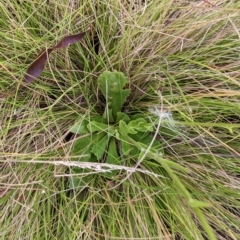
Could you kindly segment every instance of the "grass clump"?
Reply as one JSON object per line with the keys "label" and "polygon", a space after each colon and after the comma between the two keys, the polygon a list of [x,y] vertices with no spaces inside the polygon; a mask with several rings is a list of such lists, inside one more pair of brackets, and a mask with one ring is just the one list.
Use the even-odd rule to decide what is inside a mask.
{"label": "grass clump", "polygon": [[[240,5],[237,1],[200,1],[193,3],[186,1],[104,1],[53,1],[49,2],[25,1],[20,2],[14,0],[9,3],[0,3],[1,49],[0,113],[1,219],[1,238],[6,239],[200,239],[239,239],[240,216],[239,211],[239,138],[240,134],[239,79],[239,24],[238,9]],[[89,171],[89,162],[72,161],[75,156],[73,150],[75,145],[83,136],[70,131],[75,124],[85,120],[90,124],[93,116],[106,116],[108,120],[113,109],[105,107],[109,100],[99,86],[98,78],[105,71],[115,71],[122,72],[129,81],[126,87],[129,91],[121,109],[112,114],[115,122],[118,111],[129,117],[140,114],[145,126],[151,123],[152,131],[147,131],[152,140],[157,142],[163,156],[159,156],[176,167],[165,165],[156,160],[151,142],[147,141],[148,148],[135,154],[129,154],[127,144],[138,147],[139,142],[127,138],[125,148],[127,153],[121,163],[116,164],[115,175],[110,176],[98,169],[94,160]],[[41,76],[31,84],[21,84],[28,65],[32,63],[39,52],[53,46],[64,36],[77,33],[90,29],[80,44],[57,50],[52,53]],[[108,150],[97,154],[97,164],[106,165]],[[119,137],[113,146],[115,159],[121,156]],[[68,183],[75,178],[84,179],[84,187]],[[75,173],[75,163],[86,171]],[[124,130],[130,123],[124,117]],[[86,152],[93,142],[86,141]],[[134,122],[132,130],[141,123]],[[101,128],[100,135],[106,130]]]}

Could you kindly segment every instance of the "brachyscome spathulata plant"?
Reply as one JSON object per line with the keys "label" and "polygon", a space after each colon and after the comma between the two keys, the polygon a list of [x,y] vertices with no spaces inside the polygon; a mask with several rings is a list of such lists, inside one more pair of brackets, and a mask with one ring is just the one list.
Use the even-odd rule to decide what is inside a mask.
{"label": "brachyscome spathulata plant", "polygon": [[[124,162],[127,156],[135,157],[139,155],[141,150],[136,146],[130,142],[128,138],[139,143],[147,147],[152,141],[151,133],[154,129],[152,123],[146,120],[146,119],[142,114],[128,115],[122,111],[124,103],[130,94],[130,89],[123,89],[129,81],[122,72],[110,72],[106,71],[98,77],[98,86],[106,101],[106,105],[102,115],[95,115],[81,116],[80,123],[77,123],[69,130],[73,133],[82,135],[74,144],[72,152],[73,155],[80,155],[79,161],[98,162],[104,162],[110,164],[122,165]],[[72,177],[69,187],[85,187],[88,181],[92,178],[89,174],[83,177]],[[153,141],[152,146],[152,150],[159,154],[162,154],[162,144],[158,141]],[[89,172],[85,169],[72,168],[73,173],[82,174]],[[112,178],[120,171],[112,171],[104,174],[105,177]]]}

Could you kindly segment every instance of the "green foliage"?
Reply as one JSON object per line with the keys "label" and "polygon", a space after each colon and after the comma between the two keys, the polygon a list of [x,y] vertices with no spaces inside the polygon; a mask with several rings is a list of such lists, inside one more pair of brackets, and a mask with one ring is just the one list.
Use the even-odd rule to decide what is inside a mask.
{"label": "green foliage", "polygon": [[[202,221],[199,211],[203,213],[216,235],[216,239],[240,239],[240,218],[238,209],[240,196],[239,185],[240,160],[239,153],[240,130],[239,119],[240,114],[239,95],[239,15],[240,1],[200,1],[167,1],[103,1],[96,6],[97,1],[26,1],[12,0],[1,3],[1,72],[0,94],[1,144],[1,206],[1,239],[8,239],[106,239],[125,238],[138,239],[213,239]],[[125,89],[132,89],[115,121],[110,108],[105,108],[103,96],[95,78],[107,69],[120,69],[131,76],[131,81],[125,85]],[[52,53],[39,80],[23,88],[21,81],[28,67],[36,58],[39,52],[57,44],[67,34],[73,34],[89,29],[82,43]],[[70,188],[75,187],[75,191],[66,191],[66,166],[71,165],[68,157],[73,155],[72,160],[102,162],[118,164],[137,168],[126,181],[126,172],[117,170],[113,182],[108,175],[75,167],[76,176],[75,181]],[[175,119],[163,118],[157,134],[157,143],[164,146],[164,156],[160,146],[153,150],[153,132],[132,134],[121,135],[119,131],[115,131],[122,119],[126,124],[139,118],[159,122],[158,118],[149,113],[149,107],[156,113],[170,111]],[[100,161],[91,151],[93,135],[101,132],[91,133],[86,126],[93,121],[115,126],[104,130],[109,132],[109,144]],[[65,139],[66,127],[74,126],[76,142]],[[69,153],[69,148],[81,138],[85,147],[79,142],[76,155]],[[180,186],[174,176],[178,177],[190,194],[190,198]],[[192,201],[191,197],[210,205],[209,209],[201,209],[204,205]],[[149,170],[158,176],[137,172],[141,170]],[[162,109],[153,109],[161,103]],[[85,185],[89,187],[78,194]]]}
{"label": "green foliage", "polygon": [[[163,158],[163,149],[161,143],[150,135],[154,129],[154,121],[149,122],[139,113],[129,117],[124,111],[124,104],[127,98],[130,94],[130,89],[123,89],[129,81],[121,72],[110,72],[106,71],[99,76],[98,82],[98,86],[105,98],[106,105],[101,117],[101,113],[97,116],[91,116],[87,118],[83,115],[81,117],[81,122],[76,124],[70,129],[73,133],[80,134],[80,138],[76,141],[73,147],[72,155],[80,161],[95,162],[105,162],[109,164],[122,165],[124,160],[133,158],[138,159],[138,162],[149,159],[157,163],[168,173],[169,177],[173,180],[176,187],[180,191],[201,221],[201,223],[211,239],[215,239],[211,229],[203,215],[200,209],[209,206],[204,202],[193,199],[191,195],[172,169],[176,169],[183,172],[189,172],[186,168],[172,161]],[[88,169],[76,169],[74,166],[71,170],[74,175],[69,181],[68,188],[74,188],[80,191],[89,185],[93,178]],[[104,178],[114,179],[120,170],[113,170],[110,172],[105,172],[101,173]]]}
{"label": "green foliage", "polygon": [[[111,164],[122,165],[124,155],[130,157],[140,154],[140,149],[129,142],[128,138],[140,143],[146,148],[152,142],[152,138],[150,134],[153,130],[152,123],[147,122],[142,115],[138,114],[130,117],[122,110],[125,102],[130,93],[130,89],[123,89],[129,81],[121,72],[109,72],[107,71],[99,76],[98,82],[98,86],[105,98],[106,104],[102,117],[98,116],[91,116],[87,118],[83,114],[81,117],[81,121],[70,128],[71,132],[82,135],[79,139],[77,139],[73,147],[72,153],[74,156],[74,160],[79,155],[78,161],[101,162],[105,162]],[[79,191],[84,187],[83,182],[87,182],[88,176],[73,176],[68,187],[79,187]],[[159,142],[154,140],[152,144],[153,149],[162,154],[162,146]],[[104,173],[103,176],[110,178],[114,177],[119,171],[113,170],[112,172]],[[72,167],[72,173],[80,174],[79,173],[85,174],[88,170],[80,170]],[[83,180],[76,180],[80,178]]]}
{"label": "green foliage", "polygon": [[116,72],[111,72],[105,71],[104,73],[99,76],[98,83],[100,89],[106,100],[106,111],[111,112],[112,112],[113,119],[116,120],[118,112],[121,112],[121,110],[126,99],[129,95],[131,90],[127,89],[123,89],[125,86],[129,81],[124,75],[123,73],[115,71]]}

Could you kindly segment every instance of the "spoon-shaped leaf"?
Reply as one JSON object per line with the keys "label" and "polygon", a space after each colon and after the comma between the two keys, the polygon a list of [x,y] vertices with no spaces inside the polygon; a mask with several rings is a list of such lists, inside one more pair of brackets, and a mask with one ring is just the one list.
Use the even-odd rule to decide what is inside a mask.
{"label": "spoon-shaped leaf", "polygon": [[116,121],[118,111],[119,112],[121,112],[121,110],[126,99],[130,94],[130,90],[128,89],[123,89],[125,86],[129,81],[124,75],[122,72],[118,72],[116,71],[112,72],[106,71],[100,75],[98,81],[98,85],[100,89],[106,100],[108,109],[113,111],[112,112],[113,117]]}

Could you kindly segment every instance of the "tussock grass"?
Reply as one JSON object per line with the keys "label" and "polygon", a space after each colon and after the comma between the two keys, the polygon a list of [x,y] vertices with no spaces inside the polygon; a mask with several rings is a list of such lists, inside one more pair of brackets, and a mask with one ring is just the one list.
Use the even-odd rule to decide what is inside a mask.
{"label": "tussock grass", "polygon": [[[72,144],[77,136],[70,136],[68,130],[78,118],[80,113],[88,114],[102,108],[96,82],[98,76],[105,70],[121,70],[130,80],[131,95],[127,111],[141,112],[150,117],[149,108],[156,106],[163,111],[172,113],[172,117],[164,119],[157,137],[163,144],[165,158],[184,166],[189,172],[174,171],[186,188],[195,199],[208,203],[210,207],[201,210],[218,239],[239,239],[240,212],[239,205],[240,194],[239,185],[240,96],[239,65],[239,32],[240,26],[238,1],[209,1],[212,5],[204,1],[191,2],[187,1],[106,1],[13,1],[5,3],[0,2],[1,19],[0,48],[1,79],[0,84],[0,149],[1,239],[8,239],[210,239],[198,218],[170,177],[162,167],[147,159],[142,162],[140,168],[149,170],[161,176],[160,178],[138,172],[132,173],[125,182],[121,180],[127,176],[125,172],[113,181],[107,181],[98,173],[94,173],[88,187],[82,192],[67,189],[68,167],[49,164],[40,164],[39,161],[70,161]],[[52,53],[49,62],[40,78],[31,84],[22,86],[22,79],[27,67],[41,50],[54,45],[65,35],[78,33],[90,28],[82,43]],[[133,165],[139,159],[131,159]]]}

